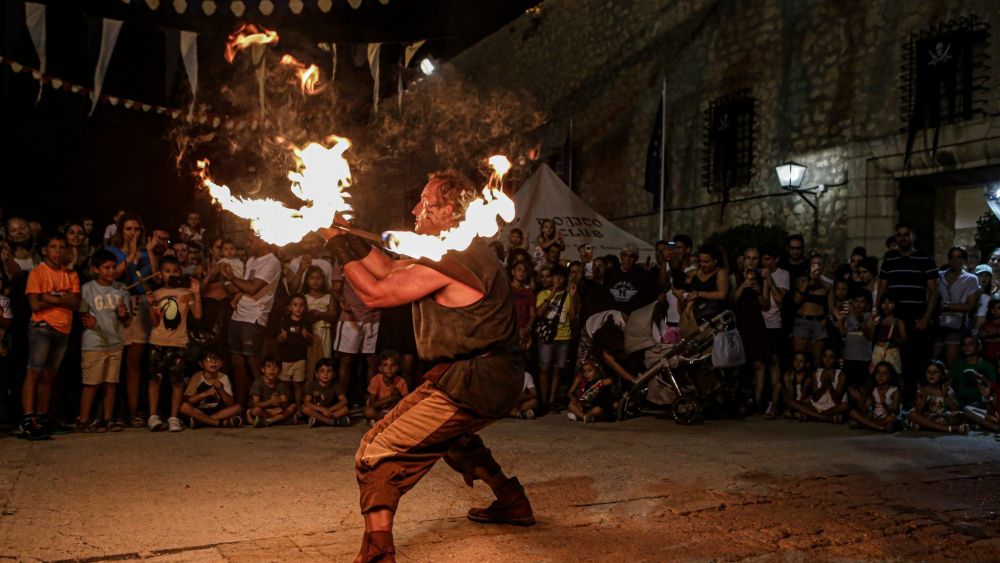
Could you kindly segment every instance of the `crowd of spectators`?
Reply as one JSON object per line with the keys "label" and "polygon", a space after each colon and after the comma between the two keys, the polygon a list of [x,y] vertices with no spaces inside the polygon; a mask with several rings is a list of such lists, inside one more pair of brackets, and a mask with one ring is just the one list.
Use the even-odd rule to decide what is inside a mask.
{"label": "crowd of spectators", "polygon": [[[381,310],[367,308],[324,251],[322,238],[311,235],[298,244],[277,249],[252,235],[238,242],[211,233],[196,212],[175,228],[149,227],[137,214],[121,210],[102,233],[89,218],[52,228],[18,217],[4,221],[0,251],[0,417],[33,440],[61,431],[116,432],[128,427],[181,432],[185,427],[293,424],[344,426],[361,417],[372,424],[418,384],[422,369],[415,345],[410,306]],[[734,379],[750,411],[766,417],[846,423],[882,432],[908,428],[966,434],[971,426],[997,432],[997,362],[1000,357],[1000,300],[990,264],[970,266],[965,248],[951,248],[944,267],[915,249],[916,231],[900,222],[881,257],[859,246],[845,259],[810,252],[802,235],[789,235],[783,247],[742,248],[732,256],[681,233],[655,244],[655,255],[640,263],[638,249],[628,244],[616,254],[595,257],[592,245],[568,248],[554,221],[544,220],[534,241],[516,228],[490,244],[509,273],[522,352],[527,364],[522,401],[509,416],[529,419],[566,410],[567,418],[589,423],[615,420],[619,400],[644,368],[642,354],[626,349],[624,329],[630,314],[656,303],[650,328],[654,340],[668,346],[679,343],[694,326],[727,310],[734,312],[747,363],[717,376]]]}

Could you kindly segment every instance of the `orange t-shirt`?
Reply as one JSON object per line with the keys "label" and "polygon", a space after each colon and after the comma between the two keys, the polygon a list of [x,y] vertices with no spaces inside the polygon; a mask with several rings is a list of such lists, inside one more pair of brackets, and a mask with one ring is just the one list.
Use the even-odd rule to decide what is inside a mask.
{"label": "orange t-shirt", "polygon": [[[68,269],[54,270],[44,262],[39,264],[29,272],[25,294],[48,294],[53,292],[72,293],[81,293],[78,275],[75,271]],[[50,307],[32,313],[31,320],[37,322],[44,322],[59,332],[69,334],[72,327],[73,311],[65,307]]]}
{"label": "orange t-shirt", "polygon": [[376,400],[380,400],[389,397],[392,393],[393,388],[397,389],[401,395],[405,396],[408,392],[408,388],[405,380],[401,377],[397,376],[391,386],[386,384],[384,378],[381,374],[376,374],[371,380],[368,389],[368,393],[372,395]]}

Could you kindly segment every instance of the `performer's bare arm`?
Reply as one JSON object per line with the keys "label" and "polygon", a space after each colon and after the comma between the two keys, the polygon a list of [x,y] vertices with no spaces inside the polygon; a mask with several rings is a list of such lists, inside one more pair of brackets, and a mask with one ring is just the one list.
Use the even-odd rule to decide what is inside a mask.
{"label": "performer's bare arm", "polygon": [[374,308],[386,308],[413,302],[433,293],[436,302],[447,307],[465,307],[483,298],[483,293],[479,290],[463,284],[444,274],[428,267],[410,262],[393,267],[383,278],[379,279],[369,270],[365,262],[379,252],[371,252],[364,260],[350,262],[343,267],[344,274],[350,282],[366,306]]}

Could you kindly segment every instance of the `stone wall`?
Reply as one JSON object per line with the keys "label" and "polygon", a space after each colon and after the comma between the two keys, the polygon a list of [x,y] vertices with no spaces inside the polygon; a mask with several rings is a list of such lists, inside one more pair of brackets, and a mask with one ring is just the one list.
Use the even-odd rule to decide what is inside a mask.
{"label": "stone wall", "polygon": [[[857,233],[859,213],[891,222],[895,216],[893,197],[899,195],[884,183],[870,191],[863,163],[875,157],[872,141],[897,145],[901,129],[900,68],[908,35],[949,19],[973,14],[994,26],[1000,14],[1000,4],[990,0],[900,2],[896,0],[672,0],[549,0],[457,57],[453,63],[471,79],[492,81],[528,91],[548,115],[547,146],[561,146],[572,118],[574,143],[577,147],[574,186],[586,201],[621,226],[649,240],[657,236],[659,218],[643,185],[646,151],[658,103],[661,80],[666,80],[668,185],[665,232],[690,232],[697,240],[722,227],[745,222],[774,222],[811,237],[814,219],[812,209],[795,195],[749,198],[779,193],[774,165],[790,159],[809,166],[804,186],[840,184],[821,194],[816,247],[842,252],[848,245],[884,239],[874,227]],[[755,173],[750,186],[732,194],[726,207],[702,185],[704,112],[714,98],[748,87],[758,102]],[[1000,107],[995,77],[990,85],[989,108]],[[998,142],[991,133],[956,141]],[[991,60],[1000,60],[1000,41],[991,40]]]}

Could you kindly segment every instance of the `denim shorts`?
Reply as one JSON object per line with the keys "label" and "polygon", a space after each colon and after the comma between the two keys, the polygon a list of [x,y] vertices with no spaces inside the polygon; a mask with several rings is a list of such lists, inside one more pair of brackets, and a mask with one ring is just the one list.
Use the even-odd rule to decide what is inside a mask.
{"label": "denim shorts", "polygon": [[229,324],[228,333],[228,342],[231,353],[246,356],[259,356],[263,346],[265,327],[254,323],[250,323],[241,321],[231,320]]}
{"label": "denim shorts", "polygon": [[32,371],[57,370],[61,363],[69,342],[69,334],[64,334],[56,330],[43,321],[30,321],[28,332],[28,359],[27,368]]}
{"label": "denim shorts", "polygon": [[791,334],[792,338],[806,340],[810,342],[815,342],[828,338],[828,332],[825,324],[821,321],[813,320],[809,320],[797,317],[794,322],[793,329]]}
{"label": "denim shorts", "polygon": [[554,367],[558,369],[562,369],[566,367],[570,345],[570,340],[558,340],[548,344],[542,343],[538,343],[538,359],[540,368]]}

